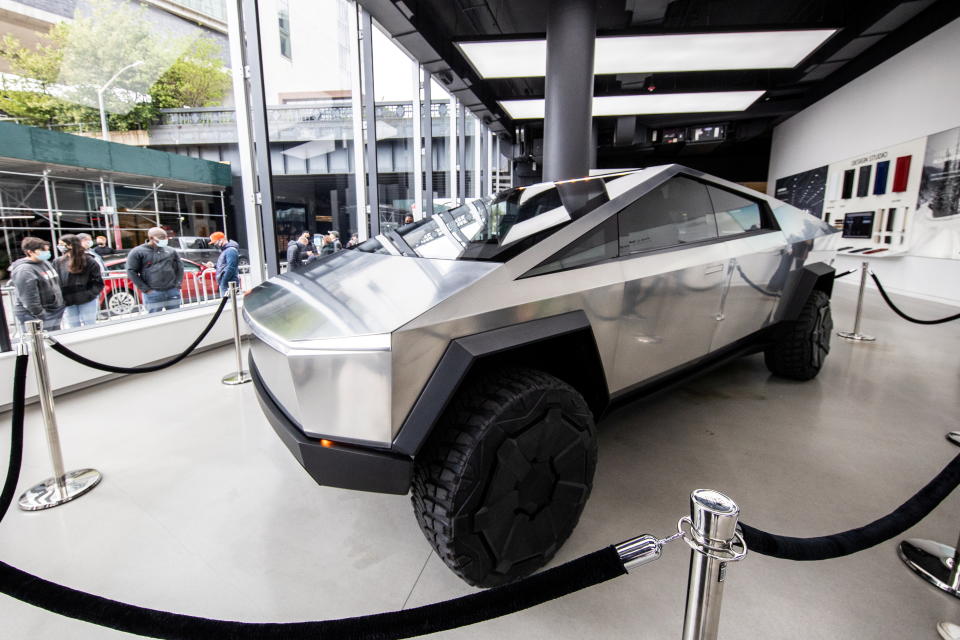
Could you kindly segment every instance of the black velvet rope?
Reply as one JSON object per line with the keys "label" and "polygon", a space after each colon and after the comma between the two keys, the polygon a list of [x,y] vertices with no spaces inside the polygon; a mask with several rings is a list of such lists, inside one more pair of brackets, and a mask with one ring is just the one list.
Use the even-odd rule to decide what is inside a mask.
{"label": "black velvet rope", "polygon": [[180,354],[168,360],[157,364],[140,367],[123,367],[96,362],[76,353],[57,341],[51,339],[50,344],[51,349],[80,364],[99,370],[113,373],[132,374],[146,373],[161,370],[178,363],[187,357],[209,333],[219,318],[229,298],[224,296],[209,323],[195,340]]}
{"label": "black velvet rope", "polygon": [[834,274],[834,279],[838,279],[846,276],[856,272],[857,270],[853,269],[852,270],[848,270],[835,275]]}
{"label": "black velvet rope", "polygon": [[944,323],[960,319],[960,313],[945,317],[940,319],[924,320],[914,318],[906,314],[895,305],[890,298],[875,274],[871,273],[871,276],[877,287],[882,297],[887,304],[897,315],[906,320],[913,323],[925,325],[932,325]]}
{"label": "black velvet rope", "polygon": [[748,277],[739,265],[737,267],[739,273],[748,286],[754,289],[763,295],[771,297],[779,297],[782,295],[777,292],[770,292],[756,284]]}
{"label": "black velvet rope", "polygon": [[807,538],[800,538],[777,535],[768,533],[741,522],[740,526],[747,546],[751,552],[783,559],[801,561],[813,561],[830,559],[857,553],[898,536],[919,522],[943,501],[960,483],[960,455],[958,455],[929,483],[893,512],[862,527],[826,536]]}
{"label": "black velvet rope", "polygon": [[22,461],[24,422],[24,406],[26,374],[28,362],[28,356],[24,354],[16,356],[15,367],[13,396],[14,400],[11,421],[11,439],[10,456],[6,478],[0,497],[0,522],[13,500],[19,478]]}
{"label": "black velvet rope", "polygon": [[[112,600],[66,587],[32,575],[0,561],[0,592],[27,603],[61,615],[125,632],[149,637],[176,640],[387,640],[411,637],[453,629],[520,611],[624,575],[626,571],[615,548],[611,546],[514,583],[443,602],[405,610],[344,619],[287,623],[255,623],[218,620],[154,610]],[[4,516],[15,492],[21,465],[27,355],[17,357],[15,372],[12,423],[13,428],[11,456],[0,504],[0,522]]]}

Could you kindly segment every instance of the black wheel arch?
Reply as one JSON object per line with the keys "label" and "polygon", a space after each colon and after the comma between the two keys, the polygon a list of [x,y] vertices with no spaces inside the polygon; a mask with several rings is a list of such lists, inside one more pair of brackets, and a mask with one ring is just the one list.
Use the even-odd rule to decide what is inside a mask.
{"label": "black wheel arch", "polygon": [[821,262],[804,265],[792,273],[790,279],[790,285],[777,310],[776,318],[777,322],[789,322],[797,319],[812,291],[819,290],[826,294],[828,298],[832,295],[835,271],[834,267]]}
{"label": "black wheel arch", "polygon": [[473,375],[498,367],[519,366],[537,369],[550,374],[569,384],[581,394],[597,419],[606,408],[610,398],[604,370],[593,331],[585,312],[579,310],[516,324],[452,340],[405,420],[393,443],[394,452],[415,456],[430,435],[451,400]]}

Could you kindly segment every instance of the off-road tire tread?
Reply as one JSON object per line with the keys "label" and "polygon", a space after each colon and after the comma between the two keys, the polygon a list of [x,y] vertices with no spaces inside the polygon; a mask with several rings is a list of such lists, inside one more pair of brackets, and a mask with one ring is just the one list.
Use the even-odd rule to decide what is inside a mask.
{"label": "off-road tire tread", "polygon": [[[470,458],[489,430],[496,425],[500,409],[530,389],[561,389],[568,392],[584,414],[590,416],[588,429],[593,445],[590,478],[596,465],[596,434],[590,410],[580,394],[573,387],[552,375],[533,369],[511,367],[476,376],[455,395],[427,443],[417,457],[412,482],[411,498],[417,520],[425,536],[440,557],[457,575],[474,586],[490,587],[509,582],[522,576],[493,574],[479,577],[467,572],[472,560],[458,555],[453,532],[454,500],[460,480],[467,470]],[[567,538],[574,527],[572,525],[552,551],[544,555],[537,567],[547,563]],[[589,496],[590,482],[572,524],[575,525]]]}
{"label": "off-road tire tread", "polygon": [[781,377],[802,381],[806,381],[816,377],[822,367],[822,361],[819,366],[814,362],[813,351],[816,348],[811,339],[819,311],[823,306],[827,307],[826,332],[832,332],[832,320],[830,316],[830,297],[822,291],[814,290],[808,298],[797,319],[789,324],[774,343],[764,351],[764,358],[767,368],[774,374]]}

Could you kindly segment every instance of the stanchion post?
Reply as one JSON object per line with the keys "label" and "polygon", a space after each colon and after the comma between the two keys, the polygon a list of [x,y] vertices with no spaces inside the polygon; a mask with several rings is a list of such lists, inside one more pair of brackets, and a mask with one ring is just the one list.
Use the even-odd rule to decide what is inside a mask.
{"label": "stanchion post", "polygon": [[240,328],[238,296],[238,288],[236,282],[229,282],[229,295],[231,300],[234,334],[234,343],[237,368],[235,373],[228,374],[222,378],[222,383],[231,386],[238,385],[250,382],[252,379],[248,371],[243,370],[242,348]]}
{"label": "stanchion post", "polygon": [[932,585],[945,592],[956,597],[960,598],[960,538],[958,538],[957,546],[952,548],[947,545],[931,540],[921,539],[910,539],[902,541],[898,547],[898,554],[901,559],[912,571]]}
{"label": "stanchion post", "polygon": [[20,498],[18,503],[21,509],[29,511],[51,508],[72,500],[92,490],[102,480],[102,475],[94,469],[82,469],[65,473],[49,374],[45,355],[44,334],[41,321],[33,320],[25,323],[35,372],[37,388],[54,475],[50,478],[26,491]]}
{"label": "stanchion post", "polygon": [[864,296],[869,268],[869,262],[863,261],[861,268],[861,278],[855,317],[854,328],[852,332],[842,331],[838,331],[838,336],[850,341],[865,342],[870,342],[875,341],[875,337],[869,335],[861,334],[860,329]]}
{"label": "stanchion post", "polygon": [[[717,640],[721,605],[727,563],[742,559],[747,551],[742,538],[736,531],[739,509],[736,503],[724,494],[713,490],[698,489],[691,493],[691,516],[681,520],[680,526],[685,541],[692,548],[689,571],[687,597],[682,640]],[[684,521],[689,525],[689,532],[683,532]]]}

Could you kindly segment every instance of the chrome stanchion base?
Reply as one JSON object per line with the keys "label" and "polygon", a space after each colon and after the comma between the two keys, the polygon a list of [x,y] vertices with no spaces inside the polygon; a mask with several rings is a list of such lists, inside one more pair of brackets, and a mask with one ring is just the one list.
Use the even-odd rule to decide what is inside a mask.
{"label": "chrome stanchion base", "polygon": [[223,384],[231,386],[243,384],[253,381],[248,371],[241,371],[226,375],[222,379]]}
{"label": "chrome stanchion base", "polygon": [[898,554],[902,561],[913,571],[922,578],[939,589],[956,597],[960,597],[960,590],[953,588],[950,584],[950,575],[952,568],[955,549],[949,546],[931,540],[919,539],[909,539],[901,542],[898,547]]}
{"label": "chrome stanchion base", "polygon": [[838,336],[850,341],[867,342],[871,342],[876,340],[876,338],[872,336],[851,332],[840,331],[836,333]]}
{"label": "chrome stanchion base", "polygon": [[946,434],[946,438],[952,443],[960,447],[960,431],[952,431]]}
{"label": "chrome stanchion base", "polygon": [[83,469],[68,472],[64,475],[66,490],[63,496],[59,492],[55,478],[50,478],[26,491],[20,498],[18,504],[21,509],[27,511],[33,511],[51,508],[70,501],[83,495],[99,484],[102,479],[102,474],[95,469]]}

